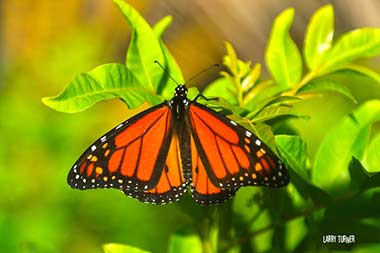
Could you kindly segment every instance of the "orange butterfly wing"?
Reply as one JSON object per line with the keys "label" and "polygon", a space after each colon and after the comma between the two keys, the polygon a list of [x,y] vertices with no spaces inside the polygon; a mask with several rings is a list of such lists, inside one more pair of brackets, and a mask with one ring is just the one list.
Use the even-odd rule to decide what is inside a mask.
{"label": "orange butterfly wing", "polygon": [[191,189],[192,193],[192,197],[196,203],[203,205],[209,205],[221,203],[234,196],[236,191],[234,190],[223,190],[220,188],[215,186],[210,180],[207,174],[203,163],[201,159],[198,155],[197,148],[192,137],[191,138],[191,144],[192,166],[192,187]]}
{"label": "orange butterfly wing", "polygon": [[162,103],[143,112],[122,123],[92,144],[77,161],[70,171],[67,180],[69,185],[73,188],[79,189],[100,188],[111,188],[141,190],[149,190],[157,188],[160,184],[167,156],[172,140],[172,130],[171,111],[167,103]]}
{"label": "orange butterfly wing", "polygon": [[173,133],[169,149],[162,172],[159,180],[156,186],[150,190],[145,191],[141,191],[130,189],[123,189],[123,192],[127,195],[138,199],[143,202],[147,202],[155,204],[164,204],[176,201],[188,190],[188,183],[184,178],[180,154],[179,149],[178,137]]}
{"label": "orange butterfly wing", "polygon": [[280,187],[288,184],[289,177],[284,165],[270,149],[253,134],[235,122],[230,120],[222,115],[198,103],[194,102],[190,104],[189,114],[195,146],[200,158],[199,167],[203,166],[208,178],[212,185],[218,188],[227,190],[236,189],[244,185],[261,185],[273,187]]}

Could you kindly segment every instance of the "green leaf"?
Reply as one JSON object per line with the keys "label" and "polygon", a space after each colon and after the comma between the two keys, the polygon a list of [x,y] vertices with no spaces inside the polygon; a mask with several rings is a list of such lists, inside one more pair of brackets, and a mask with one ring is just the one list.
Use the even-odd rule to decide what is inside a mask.
{"label": "green leaf", "polygon": [[275,97],[269,97],[261,101],[257,102],[254,108],[251,107],[250,110],[251,111],[247,116],[247,118],[254,119],[263,111],[265,110],[268,112],[273,112],[269,114],[276,114],[276,111],[272,108],[278,109],[278,113],[285,112],[290,112],[291,105],[302,100],[303,99],[293,96],[277,96]]}
{"label": "green leaf", "polygon": [[355,189],[357,191],[362,191],[368,189],[374,188],[380,186],[380,172],[370,173],[363,167],[359,160],[354,157],[352,157],[352,159],[349,165],[349,171],[351,179],[351,189]]}
{"label": "green leaf", "polygon": [[157,93],[168,99],[171,99],[173,95],[175,87],[178,85],[172,80],[168,77],[170,76],[179,83],[184,83],[184,79],[181,71],[179,67],[174,58],[163,42],[162,43],[161,37],[166,28],[169,26],[172,21],[172,16],[167,16],[162,19],[154,26],[153,30],[156,36],[159,41],[162,52],[164,56],[165,62],[163,63],[165,66],[165,71],[163,71],[163,76],[157,89]]}
{"label": "green leaf", "polygon": [[[256,115],[252,118],[252,122],[255,123],[260,122],[264,122],[282,116],[288,116],[301,117],[297,113],[293,112],[291,107],[287,106],[279,105],[275,106],[273,106],[267,107],[262,110]],[[249,114],[247,117],[249,118]]]}
{"label": "green leaf", "polygon": [[276,144],[280,152],[286,159],[291,168],[305,180],[308,181],[308,177],[306,171],[306,143],[302,140],[300,136],[281,135],[277,135],[275,138]]}
{"label": "green leaf", "polygon": [[365,157],[364,164],[367,169],[367,171],[372,172],[380,172],[380,152],[379,154],[380,148],[380,134],[377,134],[371,141],[366,151]]}
{"label": "green leaf", "polygon": [[294,13],[294,9],[290,8],[283,12],[276,18],[274,23],[266,52],[266,63],[271,73],[276,81],[281,87],[290,88],[299,82],[302,72],[302,60],[298,49],[288,32],[293,21]]}
{"label": "green leaf", "polygon": [[164,32],[167,28],[172,22],[172,17],[170,16],[165,16],[165,17],[161,19],[154,25],[153,30],[154,33],[157,38],[161,38]]}
{"label": "green leaf", "polygon": [[242,81],[241,84],[243,93],[244,92],[248,92],[254,85],[260,77],[261,73],[261,64],[255,64],[255,65],[249,73]]}
{"label": "green leaf", "polygon": [[306,63],[309,69],[313,69],[320,65],[320,63],[324,60],[326,53],[331,47],[332,40],[334,31],[334,13],[332,5],[326,5],[315,12],[310,21],[307,28],[304,44],[304,55]]}
{"label": "green leaf", "polygon": [[357,74],[360,74],[373,79],[375,81],[379,83],[380,83],[380,75],[375,71],[365,66],[354,64],[347,64],[343,66],[341,66],[343,67],[336,70],[339,71],[349,71],[353,72]]}
{"label": "green leaf", "polygon": [[250,111],[254,114],[261,110],[268,102],[273,100],[273,97],[278,97],[278,96],[281,92],[283,89],[279,86],[274,83],[270,80],[266,81],[265,81],[257,83],[251,90],[245,97],[245,101],[244,108],[248,109]]}
{"label": "green leaf", "polygon": [[113,243],[109,243],[104,245],[103,246],[104,253],[150,253],[150,252],[142,250],[138,248],[127,245]]}
{"label": "green leaf", "polygon": [[160,102],[162,99],[150,91],[149,87],[143,86],[129,70],[123,64],[105,64],[99,66],[87,73],[83,73],[77,76],[61,93],[54,97],[46,97],[42,99],[45,104],[55,110],[68,113],[73,113],[85,110],[96,103],[102,100],[118,97],[122,98],[130,108],[135,108],[137,107],[146,101],[148,101],[154,104]]}
{"label": "green leaf", "polygon": [[126,57],[126,65],[135,75],[141,83],[148,85],[152,91],[156,91],[160,83],[162,77],[164,73],[154,62],[156,60],[163,64],[164,60],[164,56],[161,49],[160,44],[155,34],[150,26],[140,14],[131,6],[122,0],[114,0],[114,2],[119,8],[128,22],[132,30],[132,35],[128,50]]}
{"label": "green leaf", "polygon": [[200,239],[198,235],[194,234],[185,234],[175,233],[171,237],[170,236],[168,253],[202,253],[203,251],[202,244]]}
{"label": "green leaf", "polygon": [[234,76],[238,76],[239,74],[238,65],[238,61],[236,53],[233,47],[229,42],[225,42],[225,46],[226,48],[227,54],[224,58],[224,64],[231,72]]}
{"label": "green leaf", "polygon": [[227,100],[229,102],[234,105],[238,104],[237,100],[233,93],[235,89],[233,84],[227,79],[223,77],[216,80],[207,86],[202,93],[205,96],[210,98],[215,97],[223,98]]}
{"label": "green leaf", "polygon": [[331,72],[342,67],[342,65],[357,59],[360,58],[372,57],[380,54],[380,29],[372,28],[362,28],[350,32],[345,34],[341,38],[332,49],[322,64],[319,69],[319,73],[322,74],[330,73]]}
{"label": "green leaf", "polygon": [[306,144],[301,137],[297,136],[285,135],[276,135],[275,138],[276,145],[281,155],[286,161],[289,166],[288,169],[290,174],[290,178],[292,183],[296,188],[300,194],[304,196],[304,198],[308,197],[312,199],[315,204],[324,204],[328,203],[332,200],[329,195],[321,189],[312,184],[311,184],[306,168],[306,161],[307,157],[306,150]]}
{"label": "green leaf", "polygon": [[365,184],[368,180],[369,179],[369,175],[366,173],[365,169],[361,164],[359,160],[354,157],[352,157],[352,158],[349,165],[349,172],[351,179],[351,189],[356,189],[354,190],[358,191],[363,189]]}
{"label": "green leaf", "polygon": [[345,116],[341,122],[339,123],[329,131],[322,142],[316,155],[312,176],[313,182],[317,185],[331,193],[336,194],[344,192],[348,190],[350,181],[348,170],[348,164],[353,156],[359,159],[363,158],[364,153],[370,128],[373,123],[380,120],[380,100],[373,100],[365,103],[355,110],[352,115]]}
{"label": "green leaf", "polygon": [[357,103],[355,99],[348,88],[340,84],[333,80],[322,78],[317,78],[319,79],[314,79],[303,86],[297,91],[297,94],[302,94],[313,93],[317,94],[321,92],[335,92],[340,94],[343,95],[351,100],[355,103]]}

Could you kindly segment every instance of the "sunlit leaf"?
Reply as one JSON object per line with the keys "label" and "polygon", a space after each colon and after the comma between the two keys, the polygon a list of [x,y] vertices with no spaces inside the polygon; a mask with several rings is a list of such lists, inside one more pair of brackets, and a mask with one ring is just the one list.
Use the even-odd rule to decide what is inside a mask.
{"label": "sunlit leaf", "polygon": [[297,94],[304,94],[309,93],[318,94],[322,92],[335,92],[340,94],[343,95],[351,100],[356,103],[355,99],[348,88],[340,84],[333,80],[329,79],[319,78],[321,79],[314,79],[306,84],[297,91]]}
{"label": "sunlit leaf", "polygon": [[265,108],[252,118],[252,122],[256,123],[259,122],[263,122],[268,121],[281,116],[288,116],[301,117],[295,112],[293,112],[291,107],[287,106],[277,105],[279,106],[273,106]]}
{"label": "sunlit leaf", "polygon": [[214,97],[224,98],[225,99],[232,104],[237,105],[238,103],[234,94],[233,95],[234,89],[235,91],[234,86],[228,79],[224,78],[219,78],[207,86],[202,93],[204,95],[211,98]]}
{"label": "sunlit leaf", "polygon": [[330,193],[336,193],[344,191],[348,189],[350,179],[348,171],[348,164],[353,156],[359,159],[363,158],[364,153],[370,128],[373,123],[380,120],[380,101],[376,100],[372,100],[365,103],[355,110],[352,115],[347,116],[339,123],[328,132],[321,144],[315,158],[315,162],[312,175],[313,182]]}
{"label": "sunlit leaf", "polygon": [[260,77],[261,73],[261,64],[255,64],[255,65],[248,75],[242,80],[241,84],[243,92],[248,92],[257,81]]}
{"label": "sunlit leaf", "polygon": [[310,21],[307,28],[304,44],[304,55],[307,66],[311,69],[317,67],[321,63],[324,58],[325,54],[331,47],[333,37],[334,29],[334,13],[332,5],[326,5],[315,12]]}
{"label": "sunlit leaf", "polygon": [[257,102],[254,108],[250,108],[251,112],[246,116],[251,119],[257,118],[259,114],[262,114],[262,111],[266,110],[268,112],[272,112],[269,114],[276,114],[276,108],[278,111],[278,113],[286,112],[290,112],[290,109],[291,105],[302,100],[303,99],[293,96],[277,96],[273,97],[270,97],[259,102]]}
{"label": "sunlit leaf", "polygon": [[283,89],[279,86],[274,83],[270,80],[267,81],[259,82],[246,94],[244,107],[251,111],[252,113],[256,113],[264,107],[268,102],[272,100],[280,94]]}
{"label": "sunlit leaf", "polygon": [[369,172],[380,172],[380,134],[377,134],[371,141],[366,151],[365,158],[364,162],[365,166]]}
{"label": "sunlit leaf", "polygon": [[[174,58],[164,43],[162,42],[161,37],[166,28],[171,24],[172,20],[172,16],[167,16],[157,22],[153,28],[155,34],[159,41],[161,49],[166,62],[160,63],[165,65],[165,72],[163,69],[163,77],[160,82],[159,86],[157,88],[157,93],[168,99],[172,98],[175,88],[177,84],[169,78],[169,74],[177,83],[185,83],[180,69]],[[160,66],[155,66],[158,67]]]}
{"label": "sunlit leaf", "polygon": [[294,9],[289,8],[283,12],[276,18],[274,23],[266,52],[266,63],[271,73],[278,84],[285,88],[290,88],[299,82],[302,72],[302,60],[298,49],[288,32],[293,21],[294,13]]}
{"label": "sunlit leaf", "polygon": [[350,71],[359,74],[363,75],[372,79],[378,83],[380,83],[380,74],[373,70],[365,66],[351,63],[352,64],[347,64],[336,70],[338,71],[342,70],[343,71]]}
{"label": "sunlit leaf", "polygon": [[139,79],[140,83],[143,83],[147,85],[154,91],[156,91],[160,83],[163,73],[162,69],[158,68],[154,61],[156,60],[162,63],[164,62],[164,57],[158,40],[151,27],[139,13],[131,6],[122,0],[114,0],[114,2],[119,8],[128,22],[132,30],[132,35],[126,57],[126,65],[135,75]]}
{"label": "sunlit leaf", "polygon": [[325,74],[333,71],[340,68],[342,65],[354,60],[360,58],[372,57],[380,54],[380,29],[372,28],[360,28],[362,29],[357,29],[348,33],[344,34],[331,50],[321,66],[320,65],[319,70],[320,74]]}
{"label": "sunlit leaf", "polygon": [[103,247],[104,253],[150,253],[147,251],[145,251],[135,247],[127,245],[112,243],[108,244],[103,245]]}
{"label": "sunlit leaf", "polygon": [[154,25],[153,30],[153,31],[157,38],[161,38],[164,32],[167,28],[172,22],[172,17],[170,16],[165,16],[165,17],[161,19]]}
{"label": "sunlit leaf", "polygon": [[169,78],[169,74],[177,83],[182,84],[184,84],[184,79],[180,68],[174,58],[165,45],[162,41],[160,41],[160,45],[164,56],[166,65],[165,64],[165,69],[163,77],[160,82],[159,86],[157,88],[157,93],[168,99],[170,99],[173,97],[175,88],[177,85],[174,81]]}
{"label": "sunlit leaf", "polygon": [[203,251],[202,244],[200,239],[198,235],[194,234],[183,234],[175,233],[177,234],[173,234],[170,238],[169,243],[168,253],[202,253]]}
{"label": "sunlit leaf", "polygon": [[54,97],[46,97],[42,99],[45,104],[54,109],[62,112],[73,113],[85,110],[96,103],[102,100],[118,97],[122,98],[125,101],[129,108],[135,108],[147,101],[148,101],[154,104],[159,102],[163,99],[156,95],[147,87],[139,83],[135,76],[122,64],[107,64],[99,66],[87,73],[83,73],[79,75],[58,95]]}
{"label": "sunlit leaf", "polygon": [[225,42],[225,46],[227,51],[227,55],[224,58],[224,65],[226,65],[229,69],[233,75],[237,76],[238,74],[238,61],[236,53],[233,47],[229,42]]}

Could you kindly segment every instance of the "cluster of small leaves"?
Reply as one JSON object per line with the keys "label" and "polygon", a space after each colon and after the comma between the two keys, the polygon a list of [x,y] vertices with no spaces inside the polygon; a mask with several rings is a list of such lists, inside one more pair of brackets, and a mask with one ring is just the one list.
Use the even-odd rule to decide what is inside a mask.
{"label": "cluster of small leaves", "polygon": [[[308,25],[302,55],[289,34],[294,15],[294,9],[286,9],[275,20],[266,53],[266,64],[273,80],[262,80],[261,73],[262,65],[239,60],[231,44],[226,43],[227,54],[224,58],[225,71],[221,71],[221,77],[207,87],[202,93],[209,97],[219,97],[219,101],[210,101],[219,107],[229,111],[246,126],[254,131],[270,146],[276,146],[279,153],[288,166],[292,183],[283,191],[262,190],[255,187],[253,198],[247,202],[234,203],[234,209],[229,203],[220,209],[220,223],[208,224],[212,218],[201,219],[207,208],[179,206],[197,221],[198,235],[191,233],[174,233],[169,243],[169,252],[213,252],[217,248],[224,252],[242,249],[246,252],[257,250],[275,249],[280,252],[287,250],[298,252],[322,247],[318,241],[322,234],[342,233],[359,231],[367,236],[366,242],[380,242],[374,234],[380,233],[380,228],[362,219],[379,217],[380,211],[380,198],[376,187],[380,187],[379,161],[380,133],[370,140],[372,124],[380,120],[380,100],[367,101],[329,130],[321,144],[313,163],[309,162],[306,143],[297,135],[274,135],[270,126],[274,124],[285,125],[288,119],[304,117],[294,110],[293,105],[313,96],[325,92],[335,92],[357,102],[348,88],[331,77],[335,73],[351,73],[368,76],[380,84],[380,75],[366,66],[355,63],[356,59],[378,56],[380,52],[380,29],[368,28],[358,29],[342,35],[337,42],[333,41],[334,14],[331,6],[327,5],[315,12]],[[112,63],[99,66],[88,72],[78,75],[59,95],[42,99],[44,103],[55,110],[70,113],[82,111],[102,100],[120,97],[131,108],[135,108],[146,102],[153,104],[172,97],[175,85],[168,77],[169,75],[179,82],[183,82],[182,74],[174,59],[161,40],[161,36],[171,21],[170,17],[163,18],[153,28],[130,6],[121,0],[114,0],[130,25],[132,33],[125,64]],[[104,246],[105,252],[146,252],[126,245],[110,244]],[[296,244],[289,246],[285,242],[293,229],[299,231],[299,227],[305,227]],[[269,230],[273,230],[267,249],[258,235]],[[156,60],[163,64],[166,72],[152,62]],[[258,209],[257,214],[251,215],[253,209]],[[300,218],[297,223],[289,222]],[[198,92],[193,88],[192,93]]]}

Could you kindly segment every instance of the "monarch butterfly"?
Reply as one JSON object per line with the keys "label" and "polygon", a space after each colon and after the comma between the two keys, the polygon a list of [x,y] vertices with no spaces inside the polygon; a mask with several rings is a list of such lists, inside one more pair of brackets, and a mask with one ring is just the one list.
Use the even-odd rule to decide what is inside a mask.
{"label": "monarch butterfly", "polygon": [[217,112],[197,102],[197,96],[193,101],[187,98],[187,89],[185,85],[177,85],[173,98],[144,111],[123,122],[94,142],[82,155],[70,170],[67,180],[69,185],[73,188],[82,190],[94,188],[114,188],[119,189],[129,196],[144,202],[156,204],[163,204],[178,201],[190,187],[194,202],[203,205],[209,205],[221,203],[232,197],[241,186],[252,185],[259,185],[273,187],[280,187],[289,184],[289,176],[283,163],[260,139],[240,125]]}

